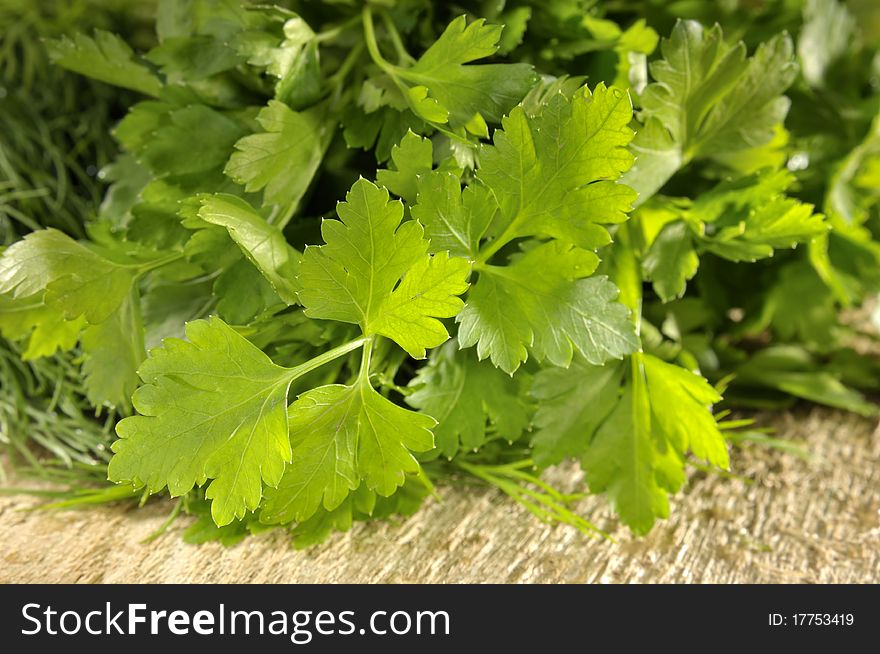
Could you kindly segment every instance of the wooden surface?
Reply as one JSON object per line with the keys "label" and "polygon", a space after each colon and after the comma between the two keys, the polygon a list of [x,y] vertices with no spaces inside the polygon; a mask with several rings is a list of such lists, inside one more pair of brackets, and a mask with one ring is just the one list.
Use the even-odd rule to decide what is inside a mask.
{"label": "wooden surface", "polygon": [[[230,550],[213,543],[198,546],[186,545],[179,537],[188,520],[182,517],[165,535],[148,544],[140,543],[165,520],[171,504],[159,500],[138,511],[116,507],[60,512],[21,512],[36,503],[31,497],[0,497],[0,582],[712,582],[880,582],[880,436],[873,421],[822,409],[812,409],[775,419],[780,436],[804,442],[815,458],[810,462],[753,445],[734,454],[734,472],[753,482],[696,474],[686,490],[673,500],[672,517],[640,541],[614,525],[601,499],[590,498],[581,507],[587,516],[613,533],[617,543],[591,540],[566,527],[542,525],[506,498],[491,490],[442,489],[443,502],[430,501],[417,516],[395,523],[360,524],[320,546],[301,552],[293,551],[280,531],[251,538]],[[570,469],[555,472],[560,479],[578,474]]]}

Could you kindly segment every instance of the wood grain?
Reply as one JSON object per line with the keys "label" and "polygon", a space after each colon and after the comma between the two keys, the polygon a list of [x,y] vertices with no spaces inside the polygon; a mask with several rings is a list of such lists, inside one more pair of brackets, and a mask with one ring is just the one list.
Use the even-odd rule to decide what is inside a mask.
{"label": "wood grain", "polygon": [[[182,518],[163,536],[147,545],[140,542],[160,526],[170,510],[168,501],[154,502],[140,510],[112,507],[62,512],[20,511],[36,505],[32,497],[0,497],[0,582],[505,582],[705,582],[880,582],[880,443],[875,422],[818,407],[773,419],[780,436],[804,442],[815,457],[811,462],[753,445],[734,454],[734,472],[750,481],[695,474],[686,490],[674,499],[671,518],[639,541],[617,526],[599,497],[583,502],[582,512],[612,533],[617,542],[593,541],[565,527],[543,525],[499,493],[489,490],[441,489],[443,502],[431,501],[415,517],[393,523],[360,524],[320,546],[301,552],[291,550],[283,533],[266,533],[227,550],[218,544],[186,545],[179,536],[188,519]],[[557,481],[572,481],[579,473],[571,468],[554,471]]]}

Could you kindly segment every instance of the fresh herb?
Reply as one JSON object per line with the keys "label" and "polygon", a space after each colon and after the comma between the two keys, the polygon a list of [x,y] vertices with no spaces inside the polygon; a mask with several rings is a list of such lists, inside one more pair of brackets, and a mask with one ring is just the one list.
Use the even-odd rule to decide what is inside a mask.
{"label": "fresh herb", "polygon": [[540,479],[543,469],[569,459],[580,460],[589,492],[605,494],[623,522],[640,535],[669,514],[669,497],[685,484],[688,466],[727,471],[729,443],[778,443],[746,419],[728,420],[728,406],[788,406],[796,397],[875,416],[878,364],[852,350],[863,334],[841,318],[841,309],[859,306],[880,290],[880,131],[876,16],[868,4],[821,0],[747,3],[565,2],[517,2],[455,6],[440,2],[291,3],[291,8],[200,0],[158,4],[155,45],[146,50],[106,31],[60,35],[46,46],[56,64],[139,96],[112,131],[121,153],[102,169],[109,188],[85,231],[40,229],[10,244],[0,260],[0,329],[26,360],[76,351],[86,401],[119,420],[108,473],[120,492],[93,491],[64,505],[168,493],[181,499],[175,509],[199,516],[186,538],[230,543],[269,526],[283,526],[302,547],[362,519],[411,514],[441,481],[469,479],[494,485],[541,519],[605,534],[575,509],[582,492],[561,492]]}

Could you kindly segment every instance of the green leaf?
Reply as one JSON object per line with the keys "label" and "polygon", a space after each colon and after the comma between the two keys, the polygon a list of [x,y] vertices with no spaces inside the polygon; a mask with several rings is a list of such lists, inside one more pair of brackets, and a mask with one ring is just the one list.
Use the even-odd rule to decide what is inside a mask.
{"label": "green leaf", "polygon": [[[142,160],[155,175],[202,173],[223,166],[232,151],[234,143],[245,133],[244,127],[234,120],[220,112],[200,104],[194,104],[170,111],[167,115],[159,117],[158,126],[145,139],[139,150]],[[128,124],[126,129],[135,130],[134,122]],[[139,118],[138,114],[131,115],[133,121]]]}
{"label": "green leaf", "polygon": [[428,88],[424,86],[415,86],[407,89],[406,94],[409,104],[412,108],[415,114],[424,120],[429,122],[441,124],[446,123],[449,119],[449,112],[435,98],[428,96]]}
{"label": "green leaf", "polygon": [[[503,27],[499,25],[488,25],[481,19],[468,23],[463,14],[451,22],[440,36],[411,68],[395,68],[396,75],[425,89],[443,110],[448,111],[450,124],[454,127],[466,125],[476,113],[489,122],[498,123],[526,94],[537,78],[529,64],[466,64],[493,55],[497,50]],[[437,119],[425,116],[430,120]]]}
{"label": "green leaf", "polygon": [[342,504],[331,511],[319,509],[309,518],[301,523],[297,524],[295,528],[290,531],[294,548],[299,549],[305,549],[323,542],[334,532],[346,532],[351,528],[354,518],[352,505],[354,500],[347,498]]}
{"label": "green leaf", "polygon": [[377,171],[377,182],[399,197],[411,204],[416,201],[418,177],[431,172],[433,165],[433,149],[430,140],[418,136],[409,130],[399,144],[392,147],[391,154],[393,169]]}
{"label": "green leaf", "polygon": [[499,15],[497,22],[504,26],[504,28],[499,40],[498,55],[504,55],[508,54],[522,43],[527,29],[527,25],[532,13],[532,9],[526,6],[524,7],[515,7],[508,10]]}
{"label": "green leaf", "polygon": [[142,165],[138,162],[135,155],[129,153],[120,155],[115,161],[101,169],[99,176],[104,182],[110,185],[99,208],[99,220],[107,222],[116,230],[121,230],[128,226],[132,219],[132,209],[139,200],[142,192],[147,185],[153,178],[152,174]]}
{"label": "green leaf", "polygon": [[336,209],[340,220],[325,220],[322,225],[322,234],[326,245],[306,247],[298,281],[302,288],[298,295],[309,317],[359,324],[365,335],[378,334],[392,338],[415,358],[424,358],[426,348],[436,347],[449,338],[446,329],[438,319],[456,316],[463,303],[456,297],[466,290],[470,266],[466,260],[442,254],[427,255],[428,243],[423,237],[423,229],[417,221],[401,222],[404,208],[399,201],[389,201],[388,191],[360,178]]}
{"label": "green leaf", "polygon": [[699,375],[649,355],[638,353],[633,356],[631,374],[624,380],[625,365],[591,366],[577,359],[569,368],[543,369],[536,376],[531,390],[539,406],[533,421],[536,431],[532,441],[535,461],[542,466],[555,464],[569,457],[580,457],[591,490],[596,493],[606,493],[624,523],[637,533],[647,533],[656,519],[668,516],[667,493],[676,492],[684,482],[685,457],[689,451],[723,469],[728,466],[727,446],[711,411],[711,405],[721,400],[720,395]]}
{"label": "green leaf", "polygon": [[383,496],[389,496],[404,483],[407,474],[417,474],[421,468],[410,451],[425,451],[433,448],[433,439],[430,429],[436,423],[432,418],[401,408],[377,393],[362,375],[353,386],[333,385],[320,387],[304,393],[290,406],[289,413],[293,452],[292,461],[276,489],[267,491],[260,520],[270,523],[301,522],[308,519],[321,507],[329,511],[336,509],[363,480],[368,488]]}
{"label": "green leaf", "polygon": [[706,249],[718,255],[733,261],[754,261],[761,258],[772,256],[774,249],[792,248],[797,244],[825,234],[829,228],[821,214],[813,214],[813,205],[801,203],[795,199],[780,196],[769,199],[758,207],[752,208],[742,222],[721,229],[713,237],[703,239],[703,244]]}
{"label": "green leaf", "polygon": [[73,349],[85,324],[85,319],[81,317],[66,321],[60,311],[45,304],[39,295],[18,298],[14,298],[9,295],[0,295],[0,333],[6,339],[13,341],[28,340],[21,358],[26,361],[54,355],[57,350],[65,351]]}
{"label": "green leaf", "polygon": [[492,366],[478,361],[471,352],[459,352],[454,343],[448,343],[432,353],[430,363],[420,369],[409,385],[414,391],[405,399],[409,405],[436,419],[438,424],[433,431],[440,454],[451,458],[460,450],[476,450],[486,443],[487,423],[496,435],[509,441],[517,439],[527,427],[529,421],[527,409],[520,397],[518,382]]}
{"label": "green leaf", "polygon": [[665,437],[680,455],[690,451],[696,456],[720,468],[729,468],[729,462],[726,443],[710,410],[710,406],[722,400],[720,394],[701,376],[678,366],[671,364],[646,354],[643,358],[644,371],[651,402],[652,415],[658,428],[662,429]]}
{"label": "green leaf", "polygon": [[238,141],[235,145],[236,150],[229,159],[224,172],[237,182],[244,185],[247,192],[264,191],[264,204],[276,204],[286,209],[291,214],[295,211],[306,192],[323,159],[324,154],[334,133],[334,123],[328,119],[326,107],[320,105],[307,111],[295,112],[280,101],[272,100],[258,113],[257,120],[265,131],[261,133],[248,135]]}
{"label": "green leaf", "polygon": [[46,46],[50,57],[53,62],[67,69],[106,83],[140,92],[146,95],[158,97],[162,89],[162,83],[149,69],[138,60],[130,47],[118,36],[102,30],[96,30],[93,38],[77,33],[72,40],[65,36],[58,40],[47,41]]}
{"label": "green leaf", "polygon": [[407,272],[400,283],[382,303],[366,333],[376,333],[390,338],[396,342],[414,358],[424,359],[426,348],[437,347],[450,338],[446,328],[437,318],[455,317],[464,305],[458,296],[468,289],[467,278],[471,268],[466,260],[449,256],[446,252],[420,258]]}
{"label": "green leaf", "polygon": [[344,128],[343,135],[349,148],[373,149],[376,161],[383,162],[389,159],[393,146],[398,144],[409,131],[424,132],[426,128],[424,122],[410,111],[400,111],[390,107],[382,107],[370,113],[365,113],[362,108],[355,105],[349,105],[343,113],[342,120]]}
{"label": "green leaf", "polygon": [[[598,84],[592,96],[586,88],[579,89],[570,101],[561,91],[545,101],[538,116],[528,116],[522,108],[515,109],[495,134],[493,147],[485,147],[477,177],[492,192],[500,208],[492,223],[493,240],[477,256],[479,278],[469,294],[467,306],[458,318],[461,347],[476,345],[479,358],[490,357],[495,365],[512,374],[532,351],[539,360],[546,358],[557,365],[568,366],[575,348],[590,362],[599,363],[635,350],[636,338],[624,308],[612,302],[618,292],[607,280],[585,280],[595,269],[599,259],[590,251],[608,243],[608,234],[598,223],[623,222],[635,194],[614,181],[633,161],[625,147],[633,135],[627,125],[631,118],[631,106],[627,94]],[[548,236],[560,239],[534,247],[507,267],[482,264],[510,240],[532,235]]]}
{"label": "green leaf", "polygon": [[650,530],[657,518],[667,518],[669,511],[667,493],[658,481],[655,466],[655,451],[650,430],[650,406],[648,402],[647,393],[643,385],[627,386],[613,411],[597,430],[582,460],[590,490],[595,493],[605,493],[622,521],[637,534],[644,535]]}
{"label": "green leaf", "polygon": [[683,296],[686,286],[686,282],[696,274],[699,264],[699,260],[693,245],[693,238],[689,226],[683,221],[676,221],[666,224],[652,244],[642,263],[646,279],[653,282],[654,289],[662,300],[666,302]]}
{"label": "green leaf", "polygon": [[775,282],[768,289],[759,313],[747,326],[748,332],[757,334],[769,327],[784,341],[794,340],[824,349],[836,342],[839,334],[838,309],[834,296],[828,292],[828,288],[810,264],[804,261],[794,261],[782,267]]}
{"label": "green leaf", "polygon": [[140,313],[140,295],[133,291],[110,317],[100,324],[88,326],[82,333],[81,342],[84,355],[83,370],[84,384],[89,401],[95,406],[111,406],[124,415],[130,414],[131,396],[138,384],[138,369],[145,357],[143,341],[144,329]]}
{"label": "green leaf", "polygon": [[353,492],[336,508],[331,511],[319,508],[312,517],[296,525],[291,531],[294,548],[301,549],[312,546],[325,540],[334,531],[344,532],[351,528],[354,520],[386,519],[393,515],[408,516],[413,514],[418,510],[427,494],[425,486],[419,481],[408,478],[406,483],[388,498],[378,496],[362,484]]}
{"label": "green leaf", "polygon": [[198,81],[231,69],[244,62],[244,58],[225,42],[214,37],[205,35],[173,37],[165,39],[157,46],[148,52],[144,58],[159,67],[168,79],[169,83],[179,83],[183,81]]}
{"label": "green leaf", "polygon": [[649,116],[636,134],[630,148],[635,156],[635,162],[627,173],[623,175],[622,182],[633,188],[639,194],[634,203],[637,207],[656,194],[676,172],[686,164],[685,157],[680,144],[676,142],[669,131],[657,117]]}
{"label": "green leaf", "polygon": [[613,364],[598,366],[589,365],[576,358],[568,368],[546,368],[537,373],[531,388],[531,393],[537,401],[538,408],[533,421],[535,432],[532,438],[533,458],[538,466],[542,467],[557,464],[568,458],[579,458],[585,453],[597,428],[604,422],[619,401],[624,366]]}
{"label": "green leaf", "polygon": [[685,293],[686,282],[696,274],[699,264],[697,250],[706,251],[732,261],[754,261],[772,256],[776,249],[790,248],[824,234],[830,229],[822,215],[813,213],[814,206],[785,196],[784,191],[794,182],[794,176],[787,170],[764,171],[722,182],[692,201],[684,199],[659,199],[639,209],[638,221],[645,239],[650,246],[642,262],[645,278],[653,282],[654,289],[665,303],[680,297]]}
{"label": "green leaf", "polygon": [[755,353],[736,370],[738,381],[747,386],[756,386],[763,389],[772,388],[796,397],[870,417],[880,415],[880,407],[857,391],[848,387],[828,368],[827,364],[817,361],[805,348],[795,345],[776,345]]}
{"label": "green leaf", "polygon": [[202,500],[189,500],[186,508],[187,514],[195,516],[195,520],[186,528],[182,535],[183,541],[188,544],[198,545],[203,543],[215,541],[226,547],[233,547],[242,541],[250,532],[249,528],[253,523],[248,520],[236,520],[219,528],[214,522],[210,512],[210,503]]}
{"label": "green leaf", "polygon": [[708,233],[700,239],[703,247],[719,256],[735,261],[752,261],[771,256],[775,249],[790,248],[826,233],[829,228],[822,215],[815,213],[812,205],[785,196],[784,192],[794,181],[794,176],[786,170],[764,171],[736,179],[723,182],[697,198],[688,213],[692,220],[700,220],[711,226],[704,230]]}
{"label": "green leaf", "polygon": [[118,439],[113,445],[114,454],[109,466],[109,478],[116,483],[129,483],[155,493],[166,487],[176,497],[211,479],[205,496],[212,501],[212,516],[220,527],[258,507],[262,494],[262,484],[277,485],[291,456],[286,409],[287,392],[295,371],[277,366],[267,356],[217,318],[189,322],[186,331],[188,341],[167,338],[162,348],[153,350],[138,372],[145,383],[132,397],[139,415],[123,419],[117,426]]}
{"label": "green leaf", "polygon": [[568,366],[576,350],[590,363],[600,364],[610,359],[618,359],[638,348],[638,340],[627,308],[615,301],[618,295],[618,289],[604,277],[584,278],[595,270],[598,260],[595,254],[557,241],[550,241],[528,251],[507,267],[487,266],[480,269],[480,278],[469,293],[467,304],[459,315],[459,341],[462,347],[476,346],[479,359],[489,357],[496,366],[511,374],[527,359],[530,350],[538,360],[546,359],[555,365]]}
{"label": "green leaf", "polygon": [[662,59],[653,63],[650,68],[654,82],[647,87],[641,97],[643,126],[632,146],[639,156],[639,161],[622,181],[639,192],[639,204],[654,195],[677,170],[691,160],[754,147],[767,143],[773,138],[775,127],[785,119],[789,105],[788,99],[781,95],[797,76],[797,66],[793,59],[793,46],[788,35],[782,34],[760,45],[752,57],[747,59],[744,43],[727,44],[718,25],[706,30],[697,22],[679,20],[669,38],[661,42]]}
{"label": "green leaf", "polygon": [[413,217],[424,225],[426,235],[430,240],[429,252],[449,251],[451,255],[474,260],[478,254],[480,241],[487,231],[497,208],[497,203],[491,192],[483,184],[475,183],[462,190],[459,177],[449,172],[435,171],[419,177],[417,184],[418,190],[418,203],[411,209]]}
{"label": "green leaf", "polygon": [[31,233],[8,248],[0,259],[0,293],[12,293],[15,298],[37,295],[45,290],[44,303],[59,311],[68,321],[83,316],[90,324],[98,324],[109,318],[128,295],[140,268],[132,263],[117,263],[100,255],[55,229],[46,229]]}
{"label": "green leaf", "polygon": [[[320,66],[319,43],[313,30],[300,16],[286,10],[284,16],[271,17],[275,23],[268,31],[248,30],[237,35],[235,41],[236,50],[248,59],[249,64],[266,69],[266,73],[276,78],[275,99],[286,104],[295,110],[306,108],[316,103],[322,95],[324,82]],[[275,25],[283,19],[283,25],[279,33]]]}
{"label": "green leaf", "polygon": [[213,282],[212,293],[217,300],[216,307],[218,315],[226,322],[236,325],[245,325],[270,308],[281,308],[282,302],[266,278],[246,259],[242,258],[222,270]]}
{"label": "green leaf", "polygon": [[238,244],[245,256],[266,278],[280,298],[289,305],[298,303],[297,294],[296,276],[302,255],[290,246],[279,229],[270,224],[245,201],[238,197],[227,194],[201,195],[199,199],[201,206],[198,212],[198,217],[208,223],[225,228],[234,242]]}
{"label": "green leaf", "polygon": [[617,223],[625,220],[635,195],[630,189],[614,182],[633,163],[633,156],[625,149],[634,133],[627,127],[632,117],[631,103],[626,92],[599,84],[591,94],[585,86],[570,100],[560,92],[547,100],[539,116],[529,117],[522,108],[515,108],[503,122],[503,131],[496,131],[493,146],[484,148],[477,176],[493,193],[500,206],[500,213],[492,227],[498,234],[496,247],[514,238],[535,235],[545,235],[568,241],[585,248],[593,249],[608,242],[607,234],[596,223]]}
{"label": "green leaf", "polygon": [[867,133],[862,141],[841,161],[834,168],[828,184],[824,205],[824,209],[830,217],[842,223],[860,225],[865,222],[870,215],[870,209],[880,203],[880,193],[877,189],[880,185],[880,115],[876,115],[873,120]]}

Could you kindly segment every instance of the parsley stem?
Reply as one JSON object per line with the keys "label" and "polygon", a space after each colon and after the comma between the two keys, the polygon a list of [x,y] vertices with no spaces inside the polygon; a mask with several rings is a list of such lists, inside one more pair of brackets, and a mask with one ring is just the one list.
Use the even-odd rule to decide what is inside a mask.
{"label": "parsley stem", "polygon": [[361,367],[359,373],[359,380],[365,383],[369,383],[369,374],[372,352],[373,341],[372,337],[367,337],[364,343],[362,354]]}
{"label": "parsley stem", "polygon": [[468,146],[473,146],[466,137],[456,133],[441,123],[429,120],[421,117],[415,107],[409,94],[409,87],[399,76],[406,73],[407,69],[393,64],[386,60],[380,52],[376,38],[372,12],[369,6],[365,6],[362,12],[365,40],[369,54],[374,63],[387,74],[400,91],[403,98],[413,113],[439,132],[451,139]]}
{"label": "parsley stem", "polygon": [[342,87],[348,74],[359,61],[364,47],[364,42],[359,41],[349,52],[335,73],[327,79],[327,84],[335,90],[337,90]]}
{"label": "parsley stem", "polygon": [[182,259],[184,255],[181,251],[143,264],[133,266],[138,268],[138,275],[142,275],[164,266]]}
{"label": "parsley stem", "polygon": [[351,18],[333,27],[316,34],[312,40],[317,43],[319,43],[337,38],[340,34],[357,25],[361,20],[360,16],[355,15]]}
{"label": "parsley stem", "polygon": [[376,38],[372,11],[369,6],[365,6],[362,11],[362,18],[365,40],[371,59],[397,83],[400,83],[396,75],[398,67],[392,64],[385,59],[380,52]]}
{"label": "parsley stem", "polygon": [[304,363],[289,369],[287,380],[291,381],[300,377],[332,361],[353,351],[366,344],[372,344],[372,337],[361,337],[331,349],[309,360]]}
{"label": "parsley stem", "polygon": [[407,52],[399,32],[396,27],[390,15],[387,11],[382,11],[381,16],[386,29],[398,56],[398,63],[402,64],[411,65],[415,63],[415,59]]}
{"label": "parsley stem", "polygon": [[515,218],[502,233],[490,242],[483,248],[481,248],[475,261],[474,269],[480,269],[487,263],[489,259],[514,238],[514,225],[517,225],[517,221]]}

